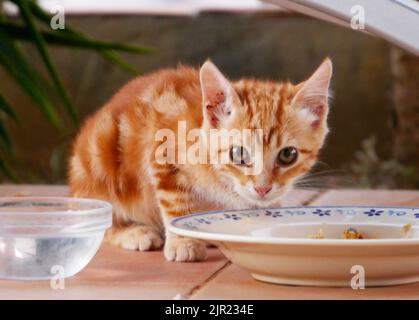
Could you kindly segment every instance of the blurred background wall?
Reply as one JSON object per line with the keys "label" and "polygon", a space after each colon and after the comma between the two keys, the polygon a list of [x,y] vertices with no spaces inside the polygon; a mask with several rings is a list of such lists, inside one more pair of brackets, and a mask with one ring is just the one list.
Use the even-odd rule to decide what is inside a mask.
{"label": "blurred background wall", "polygon": [[[125,55],[126,59],[143,73],[166,67],[174,66],[180,63],[198,65],[210,57],[230,78],[253,77],[273,79],[289,79],[298,83],[310,75],[326,56],[330,56],[334,64],[334,74],[332,84],[334,94],[330,116],[331,132],[321,157],[328,169],[349,170],[360,159],[355,156],[363,141],[372,135],[376,137],[377,153],[382,159],[391,158],[393,149],[392,116],[394,105],[392,97],[393,79],[390,62],[392,48],[384,41],[366,34],[295,14],[283,12],[261,13],[225,13],[207,12],[197,16],[81,15],[66,16],[66,23],[90,35],[103,39],[152,46],[156,52],[147,56]],[[30,106],[32,102],[14,86],[5,73],[0,70],[0,84],[6,97],[14,105],[23,121],[21,125],[9,124],[16,146],[16,153],[22,161],[18,174],[22,182],[32,182],[61,183],[66,181],[66,164],[71,140],[77,131],[69,122],[67,128],[61,131],[54,129],[36,109]],[[51,47],[50,51],[82,119],[100,108],[131,76],[111,65],[95,53]],[[30,45],[24,47],[27,54],[36,62],[39,56]]]}

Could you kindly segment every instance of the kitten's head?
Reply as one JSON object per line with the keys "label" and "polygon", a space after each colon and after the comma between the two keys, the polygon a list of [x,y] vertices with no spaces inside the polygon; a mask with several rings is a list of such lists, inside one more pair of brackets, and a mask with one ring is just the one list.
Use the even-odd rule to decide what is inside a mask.
{"label": "kitten's head", "polygon": [[319,151],[323,144],[328,131],[327,125],[329,86],[332,73],[332,62],[327,58],[306,81],[296,85],[286,82],[276,82],[245,79],[235,82],[228,81],[212,62],[208,61],[200,69],[200,77],[203,99],[203,129],[207,131],[214,129],[223,129],[244,132],[249,129],[246,134],[236,135],[229,139],[228,144],[212,143],[209,148],[217,147],[210,152],[216,152],[221,158],[230,160],[212,165],[214,171],[237,195],[248,203],[255,206],[268,206],[277,203],[294,182],[308,172],[315,162]]}

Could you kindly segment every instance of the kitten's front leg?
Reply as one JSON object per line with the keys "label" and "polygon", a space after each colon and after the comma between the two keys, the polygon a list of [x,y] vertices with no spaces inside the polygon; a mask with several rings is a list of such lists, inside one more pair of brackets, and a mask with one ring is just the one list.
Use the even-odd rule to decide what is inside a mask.
{"label": "kitten's front leg", "polygon": [[206,250],[206,243],[200,240],[183,237],[173,234],[168,232],[166,236],[166,242],[164,248],[164,255],[168,261],[187,262],[200,261],[205,260],[207,255]]}
{"label": "kitten's front leg", "polygon": [[[174,200],[165,200],[160,202],[160,207],[162,208],[162,212],[166,233],[166,239],[164,247],[164,254],[167,260],[181,262],[189,262],[206,260],[206,243],[203,241],[177,235],[172,233],[167,230],[167,226],[174,218],[190,214],[191,212],[186,203],[191,200],[188,195],[176,193],[174,195],[172,192],[168,198],[172,198]],[[184,201],[185,205],[181,203]]]}
{"label": "kitten's front leg", "polygon": [[107,232],[106,238],[111,244],[130,250],[148,251],[158,249],[162,247],[164,241],[157,229],[151,226],[145,225],[141,225],[134,223],[126,224],[122,226],[114,219],[114,224],[112,228]]}
{"label": "kitten's front leg", "polygon": [[195,200],[190,189],[180,187],[177,181],[177,174],[172,169],[168,168],[164,169],[161,168],[156,175],[157,187],[156,193],[166,232],[166,239],[164,249],[164,254],[167,260],[171,261],[184,262],[200,261],[206,259],[206,243],[203,241],[173,234],[167,231],[167,227],[173,219],[184,215],[191,214],[195,204]]}

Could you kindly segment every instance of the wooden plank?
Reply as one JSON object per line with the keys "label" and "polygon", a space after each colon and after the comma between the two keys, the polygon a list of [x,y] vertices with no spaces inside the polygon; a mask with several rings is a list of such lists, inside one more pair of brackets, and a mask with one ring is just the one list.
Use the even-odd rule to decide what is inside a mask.
{"label": "wooden plank", "polygon": [[[69,188],[65,185],[26,185],[4,184],[0,184],[0,196],[6,197],[7,196],[68,196]],[[290,191],[284,199],[283,206],[291,206],[300,205],[309,201],[318,195],[320,191],[313,190],[295,189]]]}
{"label": "wooden plank", "polygon": [[21,196],[67,196],[69,191],[68,186],[64,185],[24,185],[4,184],[0,184],[0,197]]}
{"label": "wooden plank", "polygon": [[190,299],[241,299],[245,300],[250,299],[254,300],[261,299],[274,300],[285,299],[313,299],[317,300],[322,299],[419,299],[419,283],[409,285],[399,286],[368,288],[361,290],[353,290],[349,288],[317,287],[291,286],[280,285],[265,283],[255,280],[251,277],[248,271],[234,265],[229,265],[212,280],[194,294]]}
{"label": "wooden plank", "polygon": [[395,191],[387,190],[330,190],[311,203],[311,205],[376,205],[399,206],[419,206],[419,191],[411,190],[399,190]]}
{"label": "wooden plank", "polygon": [[320,195],[321,192],[316,190],[294,189],[287,194],[282,202],[282,206],[297,206],[309,203],[313,199]]}
{"label": "wooden plank", "polygon": [[[191,298],[194,299],[419,299],[419,283],[410,285],[376,288],[367,288],[363,290],[353,290],[350,288],[332,288],[276,285],[257,281],[250,276],[249,272],[240,267],[231,264],[218,273],[214,278],[199,289],[195,291]],[[377,190],[331,190],[320,196],[309,205],[382,205],[405,206],[419,206],[419,191],[399,191]]]}
{"label": "wooden plank", "polygon": [[96,256],[89,265],[76,276],[65,279],[65,290],[55,290],[51,288],[49,281],[16,281],[0,280],[0,299],[174,299],[178,299],[186,296],[193,290],[226,264],[226,260],[217,249],[210,249],[208,261],[198,263],[175,263],[165,261],[161,252],[136,252],[125,250],[104,244]]}
{"label": "wooden plank", "polygon": [[[68,186],[64,185],[26,185],[0,184],[0,197],[13,197],[17,196],[21,197],[26,196],[69,196],[69,190]],[[308,203],[309,202],[320,194],[320,192],[315,190],[293,189],[287,194],[282,203],[282,206],[296,206]]]}

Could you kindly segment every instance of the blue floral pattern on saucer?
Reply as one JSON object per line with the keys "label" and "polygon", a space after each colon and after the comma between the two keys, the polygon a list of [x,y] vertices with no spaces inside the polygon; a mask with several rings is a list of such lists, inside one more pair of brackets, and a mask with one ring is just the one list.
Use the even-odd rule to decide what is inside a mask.
{"label": "blue floral pattern on saucer", "polygon": [[368,215],[370,217],[376,216],[380,216],[384,211],[383,210],[371,209],[369,210],[364,212],[364,214]]}
{"label": "blue floral pattern on saucer", "polygon": [[305,207],[292,207],[261,209],[257,209],[226,211],[199,213],[189,215],[175,219],[172,223],[173,226],[192,230],[196,230],[206,226],[211,226],[217,223],[251,223],[271,218],[274,223],[306,222],[308,221],[312,222],[318,220],[322,223],[330,221],[338,222],[343,220],[367,223],[377,220],[379,222],[391,222],[400,221],[408,223],[419,221],[419,208],[389,207],[359,206],[320,206],[316,207],[309,206]]}
{"label": "blue floral pattern on saucer", "polygon": [[331,210],[327,210],[317,209],[313,212],[312,213],[321,217],[324,216],[330,216],[330,214]]}

